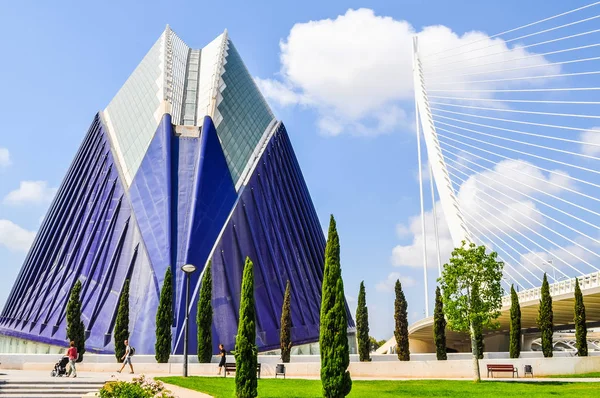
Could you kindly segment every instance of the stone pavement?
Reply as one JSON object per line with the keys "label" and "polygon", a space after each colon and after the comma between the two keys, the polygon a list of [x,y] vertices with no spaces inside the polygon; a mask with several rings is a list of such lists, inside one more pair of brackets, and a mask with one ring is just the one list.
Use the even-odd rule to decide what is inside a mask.
{"label": "stone pavement", "polygon": [[[41,371],[13,370],[0,369],[0,397],[38,398],[49,397],[59,398],[64,397],[96,396],[93,392],[97,392],[106,381],[131,381],[135,376],[139,378],[140,374],[134,374],[111,372],[78,372],[77,378],[50,377],[50,368],[47,372]],[[166,386],[177,398],[205,398],[210,396],[205,394],[168,384]],[[143,375],[148,378],[165,375]]]}

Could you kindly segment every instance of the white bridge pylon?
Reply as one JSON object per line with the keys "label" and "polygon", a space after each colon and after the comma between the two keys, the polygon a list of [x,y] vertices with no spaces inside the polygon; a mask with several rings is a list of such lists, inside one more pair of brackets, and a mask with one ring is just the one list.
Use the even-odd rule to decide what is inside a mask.
{"label": "white bridge pylon", "polygon": [[[425,315],[429,317],[428,250],[437,250],[438,274],[450,254],[440,252],[440,234],[444,234],[457,248],[465,241],[483,245],[497,252],[504,265],[504,287],[508,293],[511,284],[522,293],[539,288],[544,274],[554,284],[600,271],[600,99],[600,1],[489,36],[477,32],[454,38],[452,45],[440,50],[439,44],[427,42],[425,37],[413,40],[413,72],[417,138],[425,295]],[[438,231],[434,185],[447,227]],[[431,204],[425,202],[423,169],[430,171]],[[426,208],[430,204],[434,225],[426,225]],[[427,232],[435,236],[435,248],[427,247]],[[425,144],[427,168],[423,168],[421,138]]]}

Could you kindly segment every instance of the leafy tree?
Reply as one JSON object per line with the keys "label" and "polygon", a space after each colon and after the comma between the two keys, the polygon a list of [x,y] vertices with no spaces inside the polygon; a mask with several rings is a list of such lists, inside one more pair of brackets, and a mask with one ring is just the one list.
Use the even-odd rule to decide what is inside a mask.
{"label": "leafy tree", "polygon": [[553,318],[552,299],[550,295],[549,285],[545,272],[541,289],[541,296],[537,321],[541,334],[543,357],[553,357],[553,344],[552,340],[553,336]]}
{"label": "leafy tree", "polygon": [[366,294],[363,280],[360,285],[358,299],[356,314],[356,324],[359,356],[359,360],[363,362],[367,362],[371,360],[370,355],[369,327],[368,318],[368,310],[366,304]]}
{"label": "leafy tree", "polygon": [[443,310],[443,301],[439,286],[436,289],[435,303],[434,316],[434,326],[433,331],[434,335],[434,339],[436,347],[436,354],[437,360],[447,360],[446,341],[446,336],[445,332],[446,326],[446,321]]}
{"label": "leafy tree", "polygon": [[341,274],[339,237],[337,232],[335,218],[331,215],[328,236],[325,252],[325,262],[322,286],[322,298],[320,318],[320,336],[321,372],[322,390],[324,398],[343,398],[351,392],[352,382],[348,369],[349,363],[349,350],[347,334],[347,318],[343,282]]}
{"label": "leafy tree", "polygon": [[511,298],[510,321],[510,344],[509,348],[510,354],[510,358],[519,358],[521,349],[521,313],[518,295],[517,294],[513,286],[511,286]]}
{"label": "leafy tree", "polygon": [[124,341],[129,338],[129,289],[130,283],[128,278],[124,284],[120,295],[118,308],[114,330],[115,355],[118,362],[122,362],[122,358],[125,354],[125,350]]}
{"label": "leafy tree", "polygon": [[575,313],[574,320],[576,332],[576,341],[577,353],[579,357],[588,356],[587,337],[586,315],[585,311],[585,307],[581,290],[579,284],[578,280],[576,277],[575,294]]}
{"label": "leafy tree", "polygon": [[200,363],[210,363],[212,358],[213,351],[212,342],[212,322],[213,318],[212,297],[212,264],[210,260],[203,273],[202,282],[197,307],[197,349],[198,359]]}
{"label": "leafy tree", "polygon": [[156,332],[155,353],[155,357],[158,363],[168,363],[170,355],[172,343],[172,338],[171,327],[173,319],[173,300],[172,277],[171,267],[169,266],[166,271],[161,291],[158,309],[156,316]]}
{"label": "leafy tree", "polygon": [[370,352],[374,352],[386,343],[387,343],[387,340],[377,340],[375,337],[371,336],[369,338],[369,346]]}
{"label": "leafy tree", "polygon": [[254,298],[254,279],[253,264],[250,258],[246,257],[243,275],[241,291],[238,330],[236,338],[235,355],[237,367],[235,376],[236,390],[236,396],[239,398],[253,398],[257,396],[257,368],[256,325]]}
{"label": "leafy tree", "polygon": [[407,302],[403,293],[400,281],[398,279],[395,284],[395,310],[394,314],[395,322],[395,329],[394,334],[396,339],[398,360],[402,361],[410,361],[410,356],[408,334],[407,306]]}
{"label": "leafy tree", "polygon": [[286,284],[286,288],[284,296],[284,300],[282,308],[282,312],[280,324],[280,336],[281,358],[283,363],[290,363],[290,358],[292,346],[291,335],[292,320],[291,313],[291,287],[289,279]]}
{"label": "leafy tree", "polygon": [[[475,329],[476,325],[490,329],[498,326],[497,319],[500,314],[502,290],[501,283],[503,263],[496,260],[498,254],[494,252],[487,254],[484,246],[477,246],[471,242],[468,246],[464,240],[462,246],[453,250],[449,263],[445,265],[440,280],[440,284],[443,294],[444,311],[447,319],[449,328],[459,332],[469,332],[472,344],[474,380],[480,382],[480,374]],[[472,293],[474,285],[478,291],[478,298],[473,300]]]}
{"label": "leafy tree", "polygon": [[82,320],[81,319],[81,305],[80,296],[82,285],[78,279],[71,292],[67,307],[66,317],[67,321],[67,339],[70,341],[74,341],[79,355],[77,362],[81,362],[83,359],[83,355],[85,352],[85,328]]}

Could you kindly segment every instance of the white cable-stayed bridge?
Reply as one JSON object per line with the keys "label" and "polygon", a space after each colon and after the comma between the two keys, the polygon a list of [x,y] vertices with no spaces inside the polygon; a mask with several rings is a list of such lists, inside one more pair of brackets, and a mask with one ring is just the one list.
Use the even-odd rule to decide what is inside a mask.
{"label": "white cable-stayed bridge", "polygon": [[[430,288],[433,273],[438,276],[453,247],[459,247],[462,241],[472,242],[497,252],[504,265],[503,285],[505,292],[499,330],[488,333],[486,344],[488,350],[508,351],[510,286],[518,290],[522,311],[522,322],[526,341],[535,339],[540,286],[545,272],[550,283],[554,304],[554,323],[557,330],[567,331],[573,328],[573,294],[576,277],[580,281],[590,327],[600,326],[600,1],[492,35],[472,32],[447,43],[432,42],[429,37],[415,37],[413,69],[418,147],[423,263],[425,291],[425,318],[410,326],[411,352],[431,351],[433,339]],[[459,350],[468,350],[468,337],[448,332],[448,345]]]}

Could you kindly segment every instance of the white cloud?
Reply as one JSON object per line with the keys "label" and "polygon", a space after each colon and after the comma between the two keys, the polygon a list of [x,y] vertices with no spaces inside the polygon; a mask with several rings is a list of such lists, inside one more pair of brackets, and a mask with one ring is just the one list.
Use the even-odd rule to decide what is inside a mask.
{"label": "white cloud", "polygon": [[6,195],[3,201],[6,204],[13,205],[36,204],[43,204],[51,201],[56,193],[57,189],[48,187],[48,183],[45,181],[22,181],[18,189],[10,192]]}
{"label": "white cloud", "polygon": [[11,164],[10,152],[6,148],[0,147],[0,169],[10,166]]}
{"label": "white cloud", "polygon": [[300,104],[304,103],[309,104],[310,102],[307,98],[293,91],[293,88],[277,80],[269,79],[262,79],[258,77],[255,77],[255,81],[263,95],[268,98],[275,100],[279,105],[286,106],[294,104]]}
{"label": "white cloud", "polygon": [[[555,194],[562,192],[570,183],[565,172],[557,170],[557,175],[542,172],[526,161],[516,160],[505,160],[495,165],[493,171],[485,171],[471,175],[460,186],[457,196],[464,216],[470,225],[475,226],[470,230],[478,239],[489,247],[494,247],[490,242],[501,243],[494,235],[495,234],[506,240],[507,235],[519,237],[518,232],[524,233],[541,228],[537,223],[544,223],[544,219],[538,212],[535,202],[523,195],[526,194],[533,197],[539,194],[535,189]],[[409,245],[399,245],[393,248],[391,262],[395,266],[423,267],[423,241],[420,214],[410,218],[408,225],[401,225],[396,228],[399,235],[406,236],[409,231],[413,238]],[[441,204],[438,200],[436,206],[441,259],[442,264],[446,263],[450,256],[454,246]],[[432,210],[425,213],[427,256],[428,267],[436,268],[438,264]],[[520,247],[517,243],[513,246]]]}
{"label": "white cloud", "polygon": [[4,246],[11,250],[26,252],[29,248],[35,237],[35,232],[27,230],[19,226],[8,220],[0,219],[0,246]]}
{"label": "white cloud", "polygon": [[[375,15],[373,9],[350,10],[334,19],[326,19],[295,24],[290,31],[288,37],[280,42],[280,56],[281,68],[278,79],[255,79],[267,98],[283,106],[298,104],[314,107],[319,114],[318,126],[323,134],[337,135],[347,132],[362,135],[371,135],[390,132],[399,128],[412,129],[414,122],[407,117],[407,113],[412,113],[413,82],[412,71],[412,39],[416,32],[412,25],[406,21]],[[543,74],[558,73],[559,67],[546,65],[547,61],[541,56],[536,56],[519,47],[509,48],[500,38],[490,39],[482,32],[469,32],[459,36],[445,26],[429,26],[419,32],[420,45],[424,53],[433,53],[478,40],[478,47],[473,49],[480,55],[488,55],[491,61],[509,61],[517,70],[500,73],[502,78],[516,78]],[[470,88],[496,88],[500,84],[504,86],[543,84],[541,80],[515,80],[505,83],[487,83],[474,86],[472,80],[499,79],[498,65],[491,65],[478,70],[484,72],[467,82]],[[458,76],[476,63],[481,64],[480,59],[472,60],[471,55],[452,58],[457,64],[443,69],[453,77],[444,81],[460,82],[466,80]],[[447,89],[435,83],[436,71],[430,67],[428,75],[428,89]],[[428,59],[430,65],[449,64],[434,56]],[[520,68],[529,65],[545,65],[534,70]],[[465,86],[459,84],[452,89],[459,89]],[[484,51],[480,48],[492,46]]]}
{"label": "white cloud", "polygon": [[401,282],[403,289],[410,287],[416,286],[416,280],[411,277],[407,276],[401,276],[401,274],[397,272],[391,272],[386,279],[380,282],[376,286],[376,290],[379,292],[393,292],[395,288],[395,284],[398,279]]}
{"label": "white cloud", "polygon": [[595,156],[600,155],[600,127],[593,127],[588,130],[581,133],[580,140],[584,143],[581,146],[581,150],[583,154],[591,156]]}

